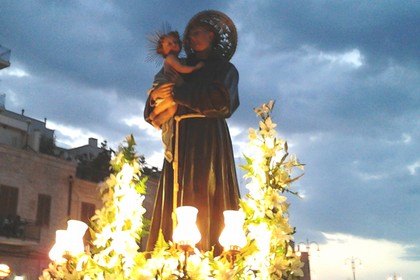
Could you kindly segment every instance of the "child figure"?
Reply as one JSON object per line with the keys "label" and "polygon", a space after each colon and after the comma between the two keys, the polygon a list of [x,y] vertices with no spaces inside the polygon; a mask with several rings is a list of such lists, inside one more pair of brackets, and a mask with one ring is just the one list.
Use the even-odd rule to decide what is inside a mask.
{"label": "child figure", "polygon": [[175,71],[184,74],[188,74],[203,67],[205,63],[201,62],[194,66],[183,65],[179,59],[178,56],[182,48],[182,44],[179,35],[178,31],[173,31],[162,35],[157,45],[156,52],[164,57],[164,75],[168,71]]}
{"label": "child figure", "polygon": [[[201,68],[205,65],[202,61],[193,66],[183,65],[178,56],[181,50],[182,45],[178,31],[171,31],[159,36],[156,45],[156,53],[164,57],[163,72],[159,72],[155,77],[155,84],[159,85],[173,82],[168,77],[174,72],[184,74],[188,74]],[[154,119],[155,115],[151,114],[150,117],[151,123],[157,128],[162,129],[162,140],[165,150],[165,158],[171,163],[173,159],[172,150],[173,126],[173,120],[172,118],[161,124],[158,119]],[[163,112],[173,116],[177,109],[176,104],[164,104],[166,99],[162,98],[153,101],[153,107],[163,106]],[[169,108],[165,109],[164,110],[165,106]]]}

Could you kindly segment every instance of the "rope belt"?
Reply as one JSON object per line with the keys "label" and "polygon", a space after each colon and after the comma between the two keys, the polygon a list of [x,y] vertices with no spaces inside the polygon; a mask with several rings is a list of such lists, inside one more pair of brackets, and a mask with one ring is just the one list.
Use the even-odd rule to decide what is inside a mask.
{"label": "rope belt", "polygon": [[173,223],[173,232],[174,232],[177,222],[175,210],[177,207],[177,198],[179,190],[178,173],[179,142],[179,122],[185,119],[196,118],[203,118],[206,116],[199,114],[187,114],[185,115],[175,116],[174,118],[176,123],[175,132],[176,137],[175,140],[175,145],[174,158],[172,164],[174,173],[173,184],[174,184],[173,203],[172,219]]}

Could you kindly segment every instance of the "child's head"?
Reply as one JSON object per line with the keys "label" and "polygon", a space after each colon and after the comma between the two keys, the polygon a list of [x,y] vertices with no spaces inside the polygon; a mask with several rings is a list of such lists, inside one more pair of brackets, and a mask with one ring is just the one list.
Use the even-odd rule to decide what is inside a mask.
{"label": "child's head", "polygon": [[177,31],[171,31],[171,32],[161,35],[157,44],[156,48],[156,52],[164,57],[165,57],[171,53],[177,55],[181,52],[182,45],[179,34]]}

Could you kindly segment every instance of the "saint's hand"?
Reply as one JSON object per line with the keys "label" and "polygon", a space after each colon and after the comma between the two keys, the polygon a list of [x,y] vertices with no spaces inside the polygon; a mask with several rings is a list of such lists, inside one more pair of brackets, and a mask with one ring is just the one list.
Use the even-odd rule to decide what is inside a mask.
{"label": "saint's hand", "polygon": [[177,109],[177,105],[174,101],[172,95],[165,97],[165,99],[161,99],[158,105],[153,110],[150,114],[148,118],[155,127],[160,127],[160,125],[169,119],[175,114]]}
{"label": "saint's hand", "polygon": [[160,128],[162,124],[170,120],[175,114],[177,110],[177,104],[175,104],[165,110],[161,112],[157,115],[154,118],[151,122],[153,126],[157,127],[155,128]]}
{"label": "saint's hand", "polygon": [[174,84],[172,83],[166,83],[154,89],[151,93],[151,99],[153,103],[160,99],[165,99],[169,96],[172,96],[172,92]]}

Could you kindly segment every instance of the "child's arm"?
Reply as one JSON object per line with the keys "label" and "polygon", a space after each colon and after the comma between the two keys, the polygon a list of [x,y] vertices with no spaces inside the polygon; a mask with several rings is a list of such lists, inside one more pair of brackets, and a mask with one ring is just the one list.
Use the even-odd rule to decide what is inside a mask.
{"label": "child's arm", "polygon": [[203,62],[199,62],[197,65],[193,66],[187,66],[182,64],[178,58],[171,54],[170,54],[165,58],[165,62],[169,65],[176,71],[179,73],[187,74],[199,69],[203,67],[204,65],[204,63]]}

